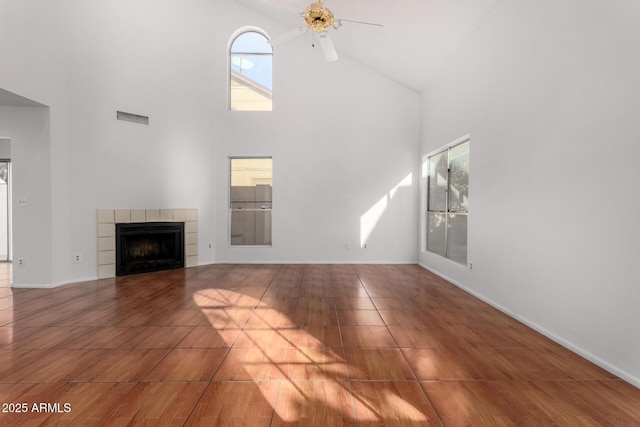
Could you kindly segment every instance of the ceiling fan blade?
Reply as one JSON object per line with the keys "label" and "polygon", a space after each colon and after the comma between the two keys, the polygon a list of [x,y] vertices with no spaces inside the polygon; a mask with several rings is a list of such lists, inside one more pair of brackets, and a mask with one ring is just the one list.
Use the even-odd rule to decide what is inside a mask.
{"label": "ceiling fan blade", "polygon": [[320,46],[327,62],[331,62],[337,60],[338,56],[333,43],[329,34],[330,33],[324,33],[320,34],[319,39]]}
{"label": "ceiling fan blade", "polygon": [[369,22],[352,20],[342,19],[337,19],[338,25],[340,26],[342,22],[346,22],[360,24],[369,25],[373,26],[384,27],[384,25],[383,24],[373,23]]}
{"label": "ceiling fan blade", "polygon": [[273,46],[277,46],[285,43],[306,32],[307,28],[305,27],[299,27],[293,29],[273,38],[268,43]]}

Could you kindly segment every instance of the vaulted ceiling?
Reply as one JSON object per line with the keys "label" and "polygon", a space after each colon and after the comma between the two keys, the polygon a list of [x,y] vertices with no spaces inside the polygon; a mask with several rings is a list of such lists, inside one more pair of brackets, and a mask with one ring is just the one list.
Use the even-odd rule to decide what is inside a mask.
{"label": "vaulted ceiling", "polygon": [[0,107],[6,107],[4,106],[13,107],[40,107],[45,106],[41,104],[18,95],[0,88]]}
{"label": "vaulted ceiling", "polygon": [[[479,24],[483,18],[500,4],[500,0],[326,0],[323,5],[330,9],[337,18],[383,24],[384,28],[347,22],[338,30],[331,29],[331,36],[339,55],[351,58],[417,91],[423,90],[452,52]],[[309,0],[235,0],[240,3],[280,23],[287,28],[295,28],[305,24],[299,14],[312,2]]]}

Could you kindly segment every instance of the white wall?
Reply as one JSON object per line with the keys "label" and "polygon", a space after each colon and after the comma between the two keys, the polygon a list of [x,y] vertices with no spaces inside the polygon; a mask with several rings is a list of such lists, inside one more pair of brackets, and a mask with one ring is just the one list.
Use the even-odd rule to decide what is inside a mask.
{"label": "white wall", "polygon": [[[14,284],[47,286],[60,281],[68,277],[62,258],[67,258],[68,231],[66,227],[67,217],[66,184],[66,143],[67,139],[66,90],[67,83],[65,62],[67,47],[68,16],[63,8],[56,2],[41,0],[16,1],[12,0],[0,0],[0,49],[3,65],[0,69],[0,89],[4,89],[28,99],[27,104],[39,104],[49,106],[46,130],[35,128],[48,133],[36,137],[48,151],[46,159],[21,158],[21,163],[27,168],[39,171],[34,174],[24,175],[21,184],[14,175],[14,185],[24,185],[42,192],[42,199],[33,199],[33,203],[43,203],[50,207],[42,214],[49,219],[37,225],[26,222],[15,216],[13,224],[14,238],[14,257],[24,257],[27,262],[24,273],[19,273],[13,277]],[[26,236],[32,236],[32,227],[49,236],[43,245],[36,238],[32,241]],[[47,259],[40,259],[43,248],[47,251]],[[37,270],[37,277],[31,276],[27,269]],[[31,131],[28,125],[24,131]]]}
{"label": "white wall", "polygon": [[576,0],[528,2],[523,0],[503,3],[472,36],[423,95],[423,154],[470,132],[471,136],[469,259],[474,262],[472,271],[429,253],[420,253],[420,262],[515,315],[636,385],[640,385],[640,322],[637,264],[639,256],[640,225],[634,215],[640,206],[637,195],[640,122],[636,117],[640,107],[640,57],[637,46],[640,30],[636,18],[640,12],[640,4],[632,0],[601,1]]}
{"label": "white wall", "polygon": [[[271,113],[228,112],[224,102],[215,103],[215,120],[220,124],[217,135],[218,149],[216,167],[219,171],[217,185],[216,255],[219,262],[415,262],[417,238],[417,156],[419,151],[420,99],[418,94],[344,57],[333,63],[326,63],[319,48],[312,48],[307,36],[274,48],[274,107]],[[228,156],[273,156],[273,248],[229,248],[228,231]],[[216,42],[213,52],[216,57],[224,57],[229,37],[243,25],[259,26],[273,37],[289,30],[268,21],[230,2],[222,2],[225,13],[216,14]],[[214,71],[215,99],[226,100],[226,62],[218,62]],[[362,219],[379,202],[387,207],[378,215],[369,214],[367,250],[360,250]],[[410,185],[399,187],[391,199],[390,192],[407,177],[414,179]]]}
{"label": "white wall", "polygon": [[0,159],[11,159],[11,142],[10,138],[6,138],[0,137]]}
{"label": "white wall", "polygon": [[[73,1],[57,2],[31,0],[23,2],[1,1],[0,45],[5,63],[0,76],[0,87],[51,106],[50,172],[48,176],[31,176],[32,185],[50,186],[52,208],[48,221],[53,240],[53,250],[49,248],[54,264],[45,282],[52,285],[94,278],[97,274],[96,227],[96,209],[104,208],[198,208],[201,214],[215,221],[215,197],[211,194],[216,171],[211,167],[214,153],[210,75],[214,58],[208,54],[212,37],[207,19],[210,2],[177,3],[172,1]],[[151,126],[144,127],[116,121],[116,109],[151,116]],[[200,235],[210,241],[213,231],[213,224],[202,221]],[[213,262],[214,252],[199,251],[201,262]],[[81,253],[83,260],[80,264],[72,262],[75,253]],[[14,284],[28,286],[15,276]],[[16,220],[13,228],[21,227]]]}
{"label": "white wall", "polygon": [[[76,17],[69,61],[69,145],[68,149],[69,221],[76,229],[71,229],[67,260],[70,276],[74,278],[96,277],[96,209],[197,208],[199,212],[199,262],[207,264],[215,261],[215,253],[204,245],[214,239],[215,207],[215,125],[212,119],[214,101],[211,75],[216,59],[210,51],[214,33],[210,24],[211,2],[140,1],[132,2],[105,0],[88,2],[74,1],[70,12]],[[148,116],[149,126],[116,120],[117,110]],[[85,261],[75,264],[72,259],[74,253],[83,253]]]}
{"label": "white wall", "polygon": [[[47,108],[21,107],[0,107],[0,135],[11,137],[12,178],[13,234],[13,254],[15,260],[22,258],[25,263],[23,267],[14,267],[13,272],[13,282],[19,284],[38,287],[46,286],[51,283],[53,255],[51,222],[52,212],[50,176],[49,112]],[[17,199],[26,199],[27,206],[19,206]]]}
{"label": "white wall", "polygon": [[[301,40],[290,43],[275,55],[275,112],[264,114],[227,112],[227,44],[232,33],[242,26],[255,25],[275,35],[287,30],[231,1],[111,0],[49,2],[44,0],[0,1],[0,49],[7,67],[0,68],[0,87],[51,107],[48,169],[27,178],[30,185],[50,188],[48,267],[42,269],[45,284],[53,285],[94,278],[97,274],[96,210],[102,208],[197,208],[199,212],[199,262],[415,262],[417,238],[417,156],[419,151],[420,95],[345,58],[334,64],[326,64],[319,53]],[[227,157],[231,155],[273,155],[275,168],[274,248],[266,250],[229,249],[227,245]],[[409,175],[413,184],[398,188],[368,239],[368,251],[359,250],[361,217]],[[149,127],[115,120],[116,110],[150,116]],[[75,253],[82,254],[83,262],[72,262]],[[314,195],[302,189],[315,188]]]}

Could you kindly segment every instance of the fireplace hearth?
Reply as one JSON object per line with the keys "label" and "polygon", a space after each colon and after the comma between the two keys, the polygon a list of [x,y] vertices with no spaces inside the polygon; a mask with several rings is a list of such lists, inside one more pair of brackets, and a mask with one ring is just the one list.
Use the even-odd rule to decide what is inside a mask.
{"label": "fireplace hearth", "polygon": [[116,276],[120,276],[148,272],[179,268],[185,267],[184,246],[184,222],[146,222],[144,223],[116,223]]}

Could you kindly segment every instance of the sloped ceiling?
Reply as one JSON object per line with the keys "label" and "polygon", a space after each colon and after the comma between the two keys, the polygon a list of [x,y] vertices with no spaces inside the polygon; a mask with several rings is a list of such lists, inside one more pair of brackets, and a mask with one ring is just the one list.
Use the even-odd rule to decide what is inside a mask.
{"label": "sloped ceiling", "polygon": [[44,105],[28,99],[0,88],[0,107],[6,107],[4,106],[13,107],[43,107]]}
{"label": "sloped ceiling", "polygon": [[[422,91],[456,47],[478,26],[482,19],[499,5],[502,0],[326,0],[323,5],[331,10],[337,18],[384,24],[384,28],[345,22],[342,28],[337,30],[331,29],[331,36],[339,55],[349,57],[417,91]],[[300,15],[312,1],[306,0],[235,0],[240,3],[280,23],[287,28],[295,28],[304,24]]]}

